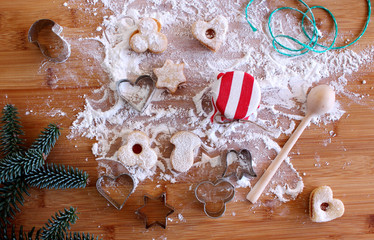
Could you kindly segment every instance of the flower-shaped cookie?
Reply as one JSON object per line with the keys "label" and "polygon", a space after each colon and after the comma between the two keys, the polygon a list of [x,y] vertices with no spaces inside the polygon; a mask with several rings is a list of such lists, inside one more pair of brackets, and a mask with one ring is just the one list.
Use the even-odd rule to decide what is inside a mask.
{"label": "flower-shaped cookie", "polygon": [[150,18],[142,18],[138,26],[138,30],[134,32],[130,38],[130,43],[129,41],[130,46],[135,52],[142,53],[148,50],[153,53],[160,53],[164,52],[167,48],[168,41],[166,36],[164,34],[160,33],[161,25],[156,19]]}
{"label": "flower-shaped cookie", "polygon": [[120,162],[127,166],[134,166],[136,165],[144,169],[150,169],[155,166],[158,157],[156,153],[150,146],[150,141],[148,137],[142,132],[138,131],[134,131],[129,134],[127,139],[127,143],[118,150],[118,158]]}

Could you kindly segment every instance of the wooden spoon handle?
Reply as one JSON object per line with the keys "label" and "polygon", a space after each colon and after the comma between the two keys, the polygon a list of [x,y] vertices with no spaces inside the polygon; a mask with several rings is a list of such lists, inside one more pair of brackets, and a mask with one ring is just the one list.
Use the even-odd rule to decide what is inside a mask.
{"label": "wooden spoon handle", "polygon": [[296,142],[310,122],[314,115],[310,114],[307,114],[302,121],[295,131],[286,143],[283,148],[272,162],[268,168],[248,194],[247,198],[250,202],[255,203],[258,199],[272,178]]}

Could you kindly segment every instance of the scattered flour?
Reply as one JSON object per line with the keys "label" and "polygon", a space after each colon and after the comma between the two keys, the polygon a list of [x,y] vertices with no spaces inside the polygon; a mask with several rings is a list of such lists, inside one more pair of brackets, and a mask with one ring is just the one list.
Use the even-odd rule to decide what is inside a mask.
{"label": "scattered flour", "polygon": [[[136,129],[146,133],[158,150],[159,164],[147,173],[134,168],[128,168],[138,182],[155,176],[172,183],[194,177],[194,181],[204,180],[216,173],[204,172],[204,168],[222,168],[219,152],[229,148],[249,148],[254,158],[254,165],[258,170],[266,168],[271,160],[281,148],[275,140],[282,134],[290,135],[305,114],[305,104],[307,92],[311,87],[321,83],[327,83],[334,87],[338,94],[360,101],[362,97],[345,89],[353,74],[363,66],[371,64],[374,54],[374,47],[370,47],[360,53],[350,49],[342,51],[331,51],[321,54],[312,53],[296,58],[289,58],[276,53],[272,47],[266,28],[267,16],[271,10],[265,1],[259,1],[250,8],[252,23],[259,27],[259,31],[253,33],[245,21],[244,10],[247,1],[241,0],[220,1],[150,0],[145,3],[136,1],[90,0],[84,10],[90,9],[91,13],[97,13],[98,3],[102,4],[104,9],[111,11],[112,15],[103,17],[103,22],[97,29],[99,36],[94,38],[104,46],[105,55],[101,62],[101,67],[106,71],[108,81],[102,81],[102,87],[93,92],[94,97],[86,96],[84,110],[77,114],[77,118],[72,124],[70,138],[81,136],[97,140],[91,150],[98,159],[108,158],[116,160],[116,152],[121,145],[124,137],[129,132]],[[217,72],[231,71],[238,70],[249,72],[259,81],[263,97],[257,115],[252,116],[252,123],[211,124],[209,120],[212,110],[209,104],[209,87],[213,82]],[[151,74],[153,68],[162,66],[166,59],[185,63],[185,74],[188,80],[186,87],[178,90],[174,96],[160,90],[153,95],[152,102],[142,114],[134,110],[116,95],[116,83],[122,79],[135,80],[139,75]],[[172,134],[182,130],[189,130],[202,138],[204,151],[194,165],[198,173],[178,174],[172,171],[169,158],[171,146],[169,140]],[[138,54],[129,49],[129,39],[141,17],[153,17],[160,21],[169,41],[168,49],[160,56],[149,53]],[[209,20],[218,15],[224,15],[229,21],[229,29],[226,41],[218,53],[212,53],[204,48],[193,37],[190,31],[191,23],[201,19]],[[286,166],[282,166],[282,174],[278,174],[271,185],[271,191],[282,201],[293,199],[302,191],[304,185],[300,176],[288,159]],[[345,112],[338,101],[334,108],[329,114],[313,119],[314,124],[328,124],[341,118]],[[279,31],[289,28],[295,33],[299,32],[292,19],[285,20],[274,23]],[[236,183],[240,187],[251,187],[251,179],[244,179]],[[69,0],[63,6],[75,6],[81,0]],[[323,31],[323,36],[330,35]]]}

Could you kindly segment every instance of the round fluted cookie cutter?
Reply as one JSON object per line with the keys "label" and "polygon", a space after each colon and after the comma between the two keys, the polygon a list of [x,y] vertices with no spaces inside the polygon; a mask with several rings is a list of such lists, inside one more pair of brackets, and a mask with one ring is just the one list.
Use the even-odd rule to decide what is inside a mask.
{"label": "round fluted cookie cutter", "polygon": [[[63,39],[60,35],[63,29],[63,28],[52,20],[48,19],[41,19],[32,24],[32,25],[29,30],[28,34],[28,38],[29,42],[35,44],[41,51],[44,56],[49,60],[57,63],[61,63],[66,61],[70,56],[71,52],[70,46],[67,41]],[[61,52],[57,57],[53,57],[46,46],[43,44],[39,42],[39,34],[42,30],[47,28],[50,28],[53,33],[58,37],[62,44],[62,48]]]}

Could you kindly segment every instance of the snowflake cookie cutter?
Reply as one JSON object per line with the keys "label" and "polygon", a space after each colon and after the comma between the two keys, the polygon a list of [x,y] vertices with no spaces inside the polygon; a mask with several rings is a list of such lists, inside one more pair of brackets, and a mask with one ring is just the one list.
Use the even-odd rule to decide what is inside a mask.
{"label": "snowflake cookie cutter", "polygon": [[[135,213],[141,217],[144,221],[145,227],[147,229],[153,226],[157,225],[165,229],[166,229],[167,225],[168,216],[174,213],[175,209],[171,206],[166,203],[166,194],[165,192],[163,193],[157,197],[153,197],[149,195],[148,194],[144,195],[144,205],[137,209]],[[149,218],[148,214],[144,213],[142,210],[146,208],[149,202],[149,200],[154,201],[161,201],[162,204],[165,210],[166,210],[162,217],[163,221],[155,220],[153,219],[151,223]]]}
{"label": "snowflake cookie cutter", "polygon": [[117,176],[118,177],[113,177],[106,175],[101,176],[97,181],[96,184],[97,191],[110,203],[117,209],[121,210],[134,190],[135,184],[134,178],[129,174],[125,173]]}
{"label": "snowflake cookie cutter", "polygon": [[[28,38],[29,42],[34,44],[40,49],[42,54],[49,60],[57,63],[61,63],[66,61],[70,57],[71,53],[70,46],[67,41],[62,38],[60,34],[61,34],[63,28],[52,20],[48,19],[41,19],[32,24],[29,30],[28,34]],[[52,46],[56,48],[61,47],[60,53],[56,57],[52,55],[47,46],[39,41],[39,35],[41,31],[48,28],[49,28],[53,35],[58,38],[59,44]]]}
{"label": "snowflake cookie cutter", "polygon": [[207,181],[200,182],[195,189],[195,195],[196,199],[204,205],[204,211],[207,216],[213,218],[219,218],[225,213],[226,209],[226,204],[234,198],[235,194],[235,187],[228,181],[222,178],[215,182]]}
{"label": "snowflake cookie cutter", "polygon": [[[147,107],[152,100],[154,94],[156,89],[155,82],[150,75],[141,75],[133,82],[127,79],[123,79],[118,81],[116,87],[118,96],[131,106],[133,108],[139,112],[143,112]],[[145,91],[146,95],[142,97],[138,95],[140,91]],[[128,91],[128,95],[123,94],[121,90]],[[123,89],[120,86],[126,84],[128,85]]]}

